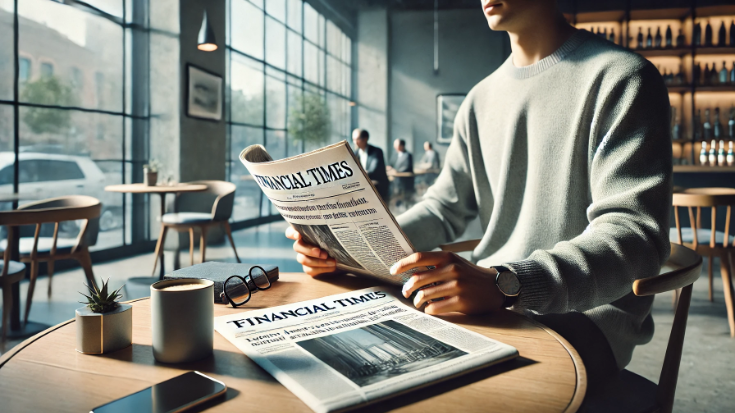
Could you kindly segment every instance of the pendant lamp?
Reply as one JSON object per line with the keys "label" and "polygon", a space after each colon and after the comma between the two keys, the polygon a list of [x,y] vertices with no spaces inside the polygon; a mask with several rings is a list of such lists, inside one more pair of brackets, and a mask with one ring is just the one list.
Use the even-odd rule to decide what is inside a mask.
{"label": "pendant lamp", "polygon": [[212,28],[208,21],[208,17],[205,9],[200,30],[198,36],[198,43],[197,47],[199,50],[209,52],[214,51],[218,48]]}

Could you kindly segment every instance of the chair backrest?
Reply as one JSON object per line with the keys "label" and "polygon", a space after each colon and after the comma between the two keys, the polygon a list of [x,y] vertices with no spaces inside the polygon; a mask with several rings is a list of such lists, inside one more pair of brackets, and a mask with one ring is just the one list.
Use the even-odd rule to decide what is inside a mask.
{"label": "chair backrest", "polygon": [[[0,212],[0,225],[11,226],[35,225],[34,242],[30,258],[35,259],[37,252],[38,241],[41,230],[41,226],[45,223],[54,223],[54,230],[51,253],[55,254],[60,221],[84,220],[72,252],[76,251],[81,246],[95,245],[89,241],[96,242],[97,235],[99,227],[98,222],[102,207],[99,200],[90,196],[76,195],[46,199],[23,205],[16,210]],[[12,245],[12,231],[8,230],[8,236],[7,245]],[[6,251],[7,256],[10,249],[9,247]]]}
{"label": "chair backrest", "polygon": [[[659,275],[643,279],[635,280],[632,287],[634,294],[641,296],[652,295],[674,290],[682,289],[676,310],[657,390],[657,402],[660,413],[668,413],[672,411],[678,375],[693,284],[700,276],[702,264],[702,257],[694,251],[681,245],[671,243],[671,255],[661,269]],[[456,243],[441,245],[440,249],[454,253],[473,250],[481,240],[470,240]]]}
{"label": "chair backrest", "polygon": [[185,210],[208,208],[211,204],[211,212],[213,221],[226,221],[231,217],[234,203],[236,185],[230,182],[213,180],[191,181],[189,184],[201,184],[207,186],[207,190],[201,192],[181,193],[177,195],[174,208],[178,212]]}
{"label": "chair backrest", "polygon": [[[735,205],[735,189],[731,188],[690,188],[673,194],[673,206],[678,239],[678,244],[683,244],[682,239],[682,229],[679,212],[680,208],[685,207],[688,211],[690,226],[692,229],[692,248],[697,249],[699,245],[706,245],[714,249],[717,245],[716,241],[717,221],[717,207],[726,207],[724,229],[724,238],[722,247],[733,246],[729,244],[731,220],[732,206]],[[710,228],[711,234],[709,240],[700,240],[698,237],[698,230],[702,229],[701,216],[702,208],[711,208],[711,223]],[[696,219],[694,212],[696,207]]]}

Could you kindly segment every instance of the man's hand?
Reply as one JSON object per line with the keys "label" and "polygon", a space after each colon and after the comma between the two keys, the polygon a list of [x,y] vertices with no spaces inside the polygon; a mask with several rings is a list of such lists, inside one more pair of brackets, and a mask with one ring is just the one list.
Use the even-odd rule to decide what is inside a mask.
{"label": "man's hand", "polygon": [[295,240],[293,248],[297,253],[297,260],[302,266],[304,272],[313,277],[325,273],[331,273],[336,271],[336,261],[328,256],[327,252],[322,250],[318,247],[305,242],[301,239],[301,235],[293,227],[289,226],[285,232],[285,236],[290,239]]}
{"label": "man's hand", "polygon": [[[414,305],[419,308],[426,303],[425,313],[434,315],[451,312],[460,312],[466,314],[475,314],[484,313],[500,309],[504,300],[504,296],[496,286],[495,279],[497,272],[491,268],[483,268],[475,265],[453,253],[447,252],[419,252],[400,260],[391,267],[391,274],[398,274],[418,267],[435,266],[433,270],[415,273],[403,287],[403,294],[407,299],[414,291],[419,290],[414,299]],[[440,284],[421,289],[421,288],[434,283]],[[430,301],[444,298],[442,301]]]}

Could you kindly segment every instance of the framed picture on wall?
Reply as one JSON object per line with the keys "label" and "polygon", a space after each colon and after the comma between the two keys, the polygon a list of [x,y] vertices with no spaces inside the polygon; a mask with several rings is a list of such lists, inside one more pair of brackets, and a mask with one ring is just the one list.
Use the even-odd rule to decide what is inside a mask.
{"label": "framed picture on wall", "polygon": [[452,141],[453,133],[454,121],[460,106],[466,95],[467,94],[442,94],[437,96],[437,111],[438,129],[437,143],[448,144]]}
{"label": "framed picture on wall", "polygon": [[187,64],[187,77],[186,112],[188,116],[198,118],[218,121],[222,119],[223,107],[223,77],[190,64]]}

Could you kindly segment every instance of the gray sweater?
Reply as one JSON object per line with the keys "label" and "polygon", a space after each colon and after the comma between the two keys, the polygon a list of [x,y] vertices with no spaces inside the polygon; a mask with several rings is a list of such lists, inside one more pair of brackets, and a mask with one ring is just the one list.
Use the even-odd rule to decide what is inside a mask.
{"label": "gray sweater", "polygon": [[471,90],[456,115],[454,134],[441,174],[421,202],[397,219],[417,250],[425,251],[455,240],[478,215],[485,235],[471,256],[479,266],[507,265],[519,275],[523,289],[514,309],[542,314],[581,311],[599,327],[609,342],[620,369],[629,363],[635,345],[647,343],[653,335],[652,297],[637,297],[631,293],[633,280],[656,275],[669,253],[668,226],[672,174],[668,95],[659,72],[646,59],[580,29],[553,54],[530,66],[514,68],[511,58]]}

